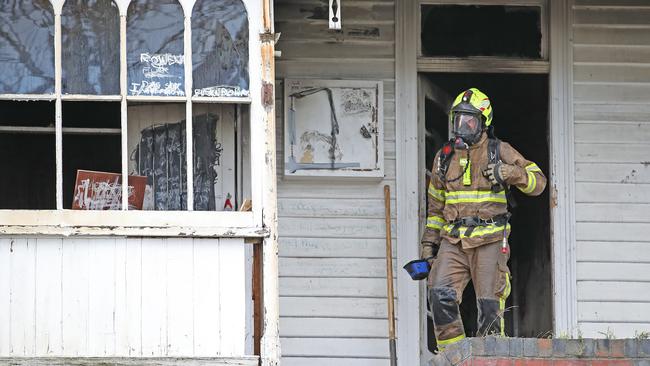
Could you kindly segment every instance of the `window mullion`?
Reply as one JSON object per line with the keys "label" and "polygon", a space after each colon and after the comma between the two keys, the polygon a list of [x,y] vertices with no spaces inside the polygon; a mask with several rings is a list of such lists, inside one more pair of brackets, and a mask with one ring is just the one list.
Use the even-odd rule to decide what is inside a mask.
{"label": "window mullion", "polygon": [[61,6],[56,6],[54,10],[55,11],[54,26],[54,36],[55,40],[54,44],[55,80],[55,94],[56,98],[55,103],[55,158],[56,162],[55,166],[56,170],[56,206],[57,210],[63,210],[63,175],[62,171],[63,167],[62,162],[62,103],[61,96],[62,84],[61,80],[62,76],[61,57]]}
{"label": "window mullion", "polygon": [[128,90],[127,81],[127,63],[126,40],[126,30],[127,24],[126,19],[126,15],[120,15],[120,84],[121,106],[121,165],[122,183],[122,210],[128,210],[128,145],[127,120],[128,116],[127,112],[128,108],[127,101],[127,94]]}
{"label": "window mullion", "polygon": [[[193,189],[193,132],[192,103],[191,99],[192,93],[192,49],[191,44],[192,40],[191,35],[191,18],[187,14],[184,19],[184,61],[185,83],[186,111],[186,157],[187,161],[186,165],[187,191],[187,210],[192,211],[194,206]],[[192,13],[191,10],[187,12]]]}

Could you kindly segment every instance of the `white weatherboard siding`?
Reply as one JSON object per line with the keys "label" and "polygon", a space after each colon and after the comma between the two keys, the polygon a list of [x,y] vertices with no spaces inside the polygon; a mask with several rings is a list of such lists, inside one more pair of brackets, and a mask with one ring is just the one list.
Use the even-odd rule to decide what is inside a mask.
{"label": "white weatherboard siding", "polygon": [[246,334],[245,319],[245,263],[243,239],[196,239],[84,238],[2,237],[0,241],[0,359],[7,357],[176,357],[240,357],[244,355]]}
{"label": "white weatherboard siding", "polygon": [[[281,0],[275,2],[276,31],[283,34],[275,48],[283,53],[276,60],[277,81],[278,189],[280,273],[280,329],[282,352],[282,364],[287,366],[310,365],[364,366],[389,365],[389,359],[385,267],[385,237],[383,185],[391,185],[393,224],[395,215],[395,82],[394,1],[351,0],[342,2],[342,32],[328,30],[326,2],[314,0],[300,1]],[[283,178],[283,121],[283,78],[353,79],[382,80],[384,89],[385,179],[324,178]]]}
{"label": "white weatherboard siding", "polygon": [[650,205],[650,1],[576,0],[573,13],[574,116],[575,126],[576,213],[578,322],[584,337],[602,337],[609,332],[618,338],[631,337],[643,331],[650,331]]}

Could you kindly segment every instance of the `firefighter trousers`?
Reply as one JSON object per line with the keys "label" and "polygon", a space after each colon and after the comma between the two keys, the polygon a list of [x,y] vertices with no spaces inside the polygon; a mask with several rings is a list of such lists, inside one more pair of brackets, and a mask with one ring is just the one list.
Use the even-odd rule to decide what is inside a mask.
{"label": "firefighter trousers", "polygon": [[504,334],[504,320],[505,302],[510,293],[510,273],[506,263],[509,257],[509,247],[506,253],[501,252],[501,241],[486,244],[475,248],[463,249],[460,243],[451,245],[447,240],[443,239],[428,278],[428,293],[438,347],[442,351],[445,346],[465,338],[463,325],[459,310],[459,305],[462,299],[463,291],[471,278],[476,292],[478,315],[478,336],[484,336],[490,334]]}

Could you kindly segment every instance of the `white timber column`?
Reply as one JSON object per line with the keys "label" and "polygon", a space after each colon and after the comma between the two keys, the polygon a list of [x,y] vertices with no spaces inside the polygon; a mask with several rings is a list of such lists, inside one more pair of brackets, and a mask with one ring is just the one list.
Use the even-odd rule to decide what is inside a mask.
{"label": "white timber column", "polygon": [[[262,222],[269,235],[263,238],[262,248],[262,275],[263,321],[261,343],[261,366],[274,366],[280,364],[279,320],[279,286],[278,255],[278,232],[276,165],[275,109],[274,86],[275,75],[274,64],[274,53],[275,39],[272,8],[273,4],[272,0],[263,0],[263,32],[260,36],[261,44],[262,70],[261,101],[253,101],[253,103],[261,103],[263,108],[264,149],[252,149],[258,154],[253,154],[254,159],[264,158],[264,163],[262,175]],[[252,203],[259,206],[258,202]],[[263,157],[258,156],[263,153]]]}
{"label": "white timber column", "polygon": [[[418,9],[417,2],[413,0],[396,0],[396,111],[396,160],[397,194],[396,198],[397,214],[397,260],[398,268],[403,264],[419,257],[419,214],[418,159],[412,159],[418,156],[417,75],[417,46],[418,36],[417,29]],[[412,281],[405,271],[397,271],[397,293],[398,297],[397,308],[397,351],[398,365],[403,366],[420,365],[421,312],[425,310],[420,308],[420,282]]]}
{"label": "white timber column", "polygon": [[575,211],[575,176],[573,102],[573,60],[571,40],[572,36],[572,11],[573,1],[550,0],[550,100],[551,170],[549,187],[551,200],[553,291],[554,334],[559,335],[575,336],[578,330],[577,313]]}

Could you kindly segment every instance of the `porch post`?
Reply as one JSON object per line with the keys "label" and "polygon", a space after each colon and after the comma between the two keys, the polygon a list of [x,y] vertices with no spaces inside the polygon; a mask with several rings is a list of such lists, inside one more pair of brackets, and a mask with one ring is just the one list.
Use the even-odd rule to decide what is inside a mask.
{"label": "porch post", "polygon": [[276,164],[275,108],[274,87],[275,74],[274,65],[274,53],[275,37],[273,23],[272,0],[263,0],[263,33],[261,34],[262,70],[262,85],[261,102],[264,109],[264,118],[263,125],[265,129],[264,134],[264,170],[262,176],[262,222],[269,235],[263,239],[262,248],[262,287],[263,319],[261,345],[261,366],[274,366],[280,364],[279,320],[279,288],[278,255],[278,236]]}
{"label": "porch post", "polygon": [[571,27],[572,19],[571,12],[573,0],[550,0],[550,99],[551,170],[549,187],[551,200],[553,291],[554,334],[559,335],[575,336],[578,327],[577,316],[575,213],[574,133],[573,112],[573,59],[571,39]]}
{"label": "porch post", "polygon": [[[418,159],[413,159],[419,154],[418,143],[417,102],[417,66],[416,62],[417,42],[417,4],[412,0],[396,0],[396,147],[397,209],[397,267],[419,256],[419,214]],[[398,366],[420,366],[420,341],[421,329],[420,318],[421,314],[419,288],[418,283],[412,281],[405,271],[397,271],[397,315],[398,319],[397,330],[397,350]]]}

